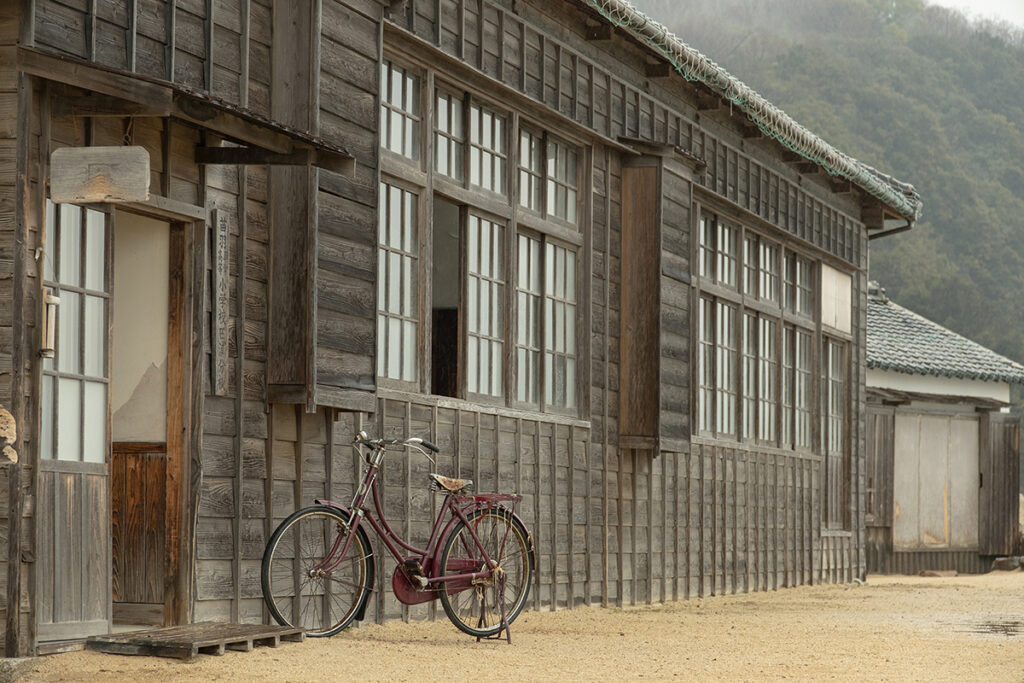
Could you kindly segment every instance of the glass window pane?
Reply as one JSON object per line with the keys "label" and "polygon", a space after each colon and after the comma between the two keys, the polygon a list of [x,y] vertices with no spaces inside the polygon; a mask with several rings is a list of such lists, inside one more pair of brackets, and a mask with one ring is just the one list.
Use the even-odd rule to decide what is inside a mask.
{"label": "glass window pane", "polygon": [[86,259],[85,288],[101,291],[106,291],[105,280],[105,252],[106,230],[106,218],[105,214],[92,210],[86,210],[86,248],[85,255]]}
{"label": "glass window pane", "polygon": [[80,356],[81,352],[81,295],[73,292],[64,291],[60,293],[61,302],[58,308],[58,329],[57,333],[58,347],[56,352],[58,371],[77,374],[81,372]]}
{"label": "glass window pane", "polygon": [[80,461],[82,457],[81,381],[59,377],[58,384],[57,435],[57,458],[63,460]]}
{"label": "glass window pane", "polygon": [[98,297],[85,295],[84,358],[84,369],[83,374],[95,377],[105,378],[106,356],[106,344],[105,299]]}
{"label": "glass window pane", "polygon": [[61,221],[59,281],[64,284],[76,286],[81,286],[81,209],[70,205],[64,205],[59,213]]}
{"label": "glass window pane", "polygon": [[45,374],[42,379],[41,412],[40,441],[40,457],[44,459],[54,459],[53,445],[54,401],[54,389],[55,377]]}
{"label": "glass window pane", "polygon": [[97,382],[84,382],[84,422],[83,461],[101,463],[106,461],[106,436],[107,388],[105,384]]}

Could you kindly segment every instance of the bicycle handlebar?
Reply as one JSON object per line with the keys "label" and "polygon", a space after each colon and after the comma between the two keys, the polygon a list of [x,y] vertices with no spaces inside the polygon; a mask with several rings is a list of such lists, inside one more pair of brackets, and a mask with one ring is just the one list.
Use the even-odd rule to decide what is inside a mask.
{"label": "bicycle handlebar", "polygon": [[390,446],[421,446],[435,453],[440,453],[439,447],[428,441],[417,437],[413,437],[402,439],[370,439],[366,433],[361,431],[356,437],[353,443],[357,445],[366,445],[376,450],[380,450]]}

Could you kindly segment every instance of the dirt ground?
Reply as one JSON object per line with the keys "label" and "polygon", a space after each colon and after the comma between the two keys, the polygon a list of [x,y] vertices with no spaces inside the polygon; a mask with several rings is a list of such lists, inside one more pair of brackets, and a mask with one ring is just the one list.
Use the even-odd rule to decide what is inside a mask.
{"label": "dirt ground", "polygon": [[40,658],[25,681],[89,681],[270,680],[278,681],[371,680],[618,680],[622,679],[751,680],[837,680],[1024,681],[1024,571],[946,578],[870,576],[866,585],[809,587],[704,599],[627,610],[592,608],[523,614],[512,627],[513,645],[500,641],[477,643],[445,621],[360,627],[330,639],[315,639],[218,657],[203,655],[193,662],[79,652]]}

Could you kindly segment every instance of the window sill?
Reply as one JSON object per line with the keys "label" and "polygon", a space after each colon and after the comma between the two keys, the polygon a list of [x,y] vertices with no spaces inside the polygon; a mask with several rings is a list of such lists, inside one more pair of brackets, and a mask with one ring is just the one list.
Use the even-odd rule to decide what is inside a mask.
{"label": "window sill", "polygon": [[587,429],[591,428],[591,421],[553,412],[545,413],[501,406],[490,405],[457,398],[397,390],[391,388],[379,387],[377,393],[379,398],[389,400],[405,401],[439,408],[494,415],[504,417],[556,424]]}
{"label": "window sill", "polygon": [[734,439],[721,439],[705,436],[695,436],[690,439],[695,446],[706,446],[723,447],[739,451],[758,453],[766,453],[779,456],[793,457],[804,460],[823,461],[822,455],[806,450],[797,450],[780,448],[776,446],[738,441]]}

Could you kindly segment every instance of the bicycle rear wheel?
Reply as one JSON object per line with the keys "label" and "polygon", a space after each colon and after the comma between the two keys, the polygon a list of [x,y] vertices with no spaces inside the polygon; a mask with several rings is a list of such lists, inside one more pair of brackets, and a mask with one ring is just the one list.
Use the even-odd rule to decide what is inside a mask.
{"label": "bicycle rear wheel", "polygon": [[374,581],[374,563],[368,539],[362,528],[357,529],[343,558],[337,561],[351,532],[341,512],[328,506],[311,506],[297,511],[284,520],[272,535],[264,553],[261,570],[261,580],[264,599],[272,616],[281,625],[304,627],[309,637],[333,636],[346,627],[356,618],[360,618]]}
{"label": "bicycle rear wheel", "polygon": [[[494,507],[470,515],[469,520],[489,558],[498,564],[504,576],[503,592],[496,577],[481,580],[474,584],[467,581],[447,582],[439,597],[446,614],[455,626],[469,635],[483,637],[495,635],[501,630],[501,603],[504,603],[506,622],[511,624],[523,608],[532,582],[533,569],[528,533],[522,523],[506,509]],[[442,574],[452,574],[482,571],[487,565],[465,522],[459,522],[448,537],[441,556]]]}

